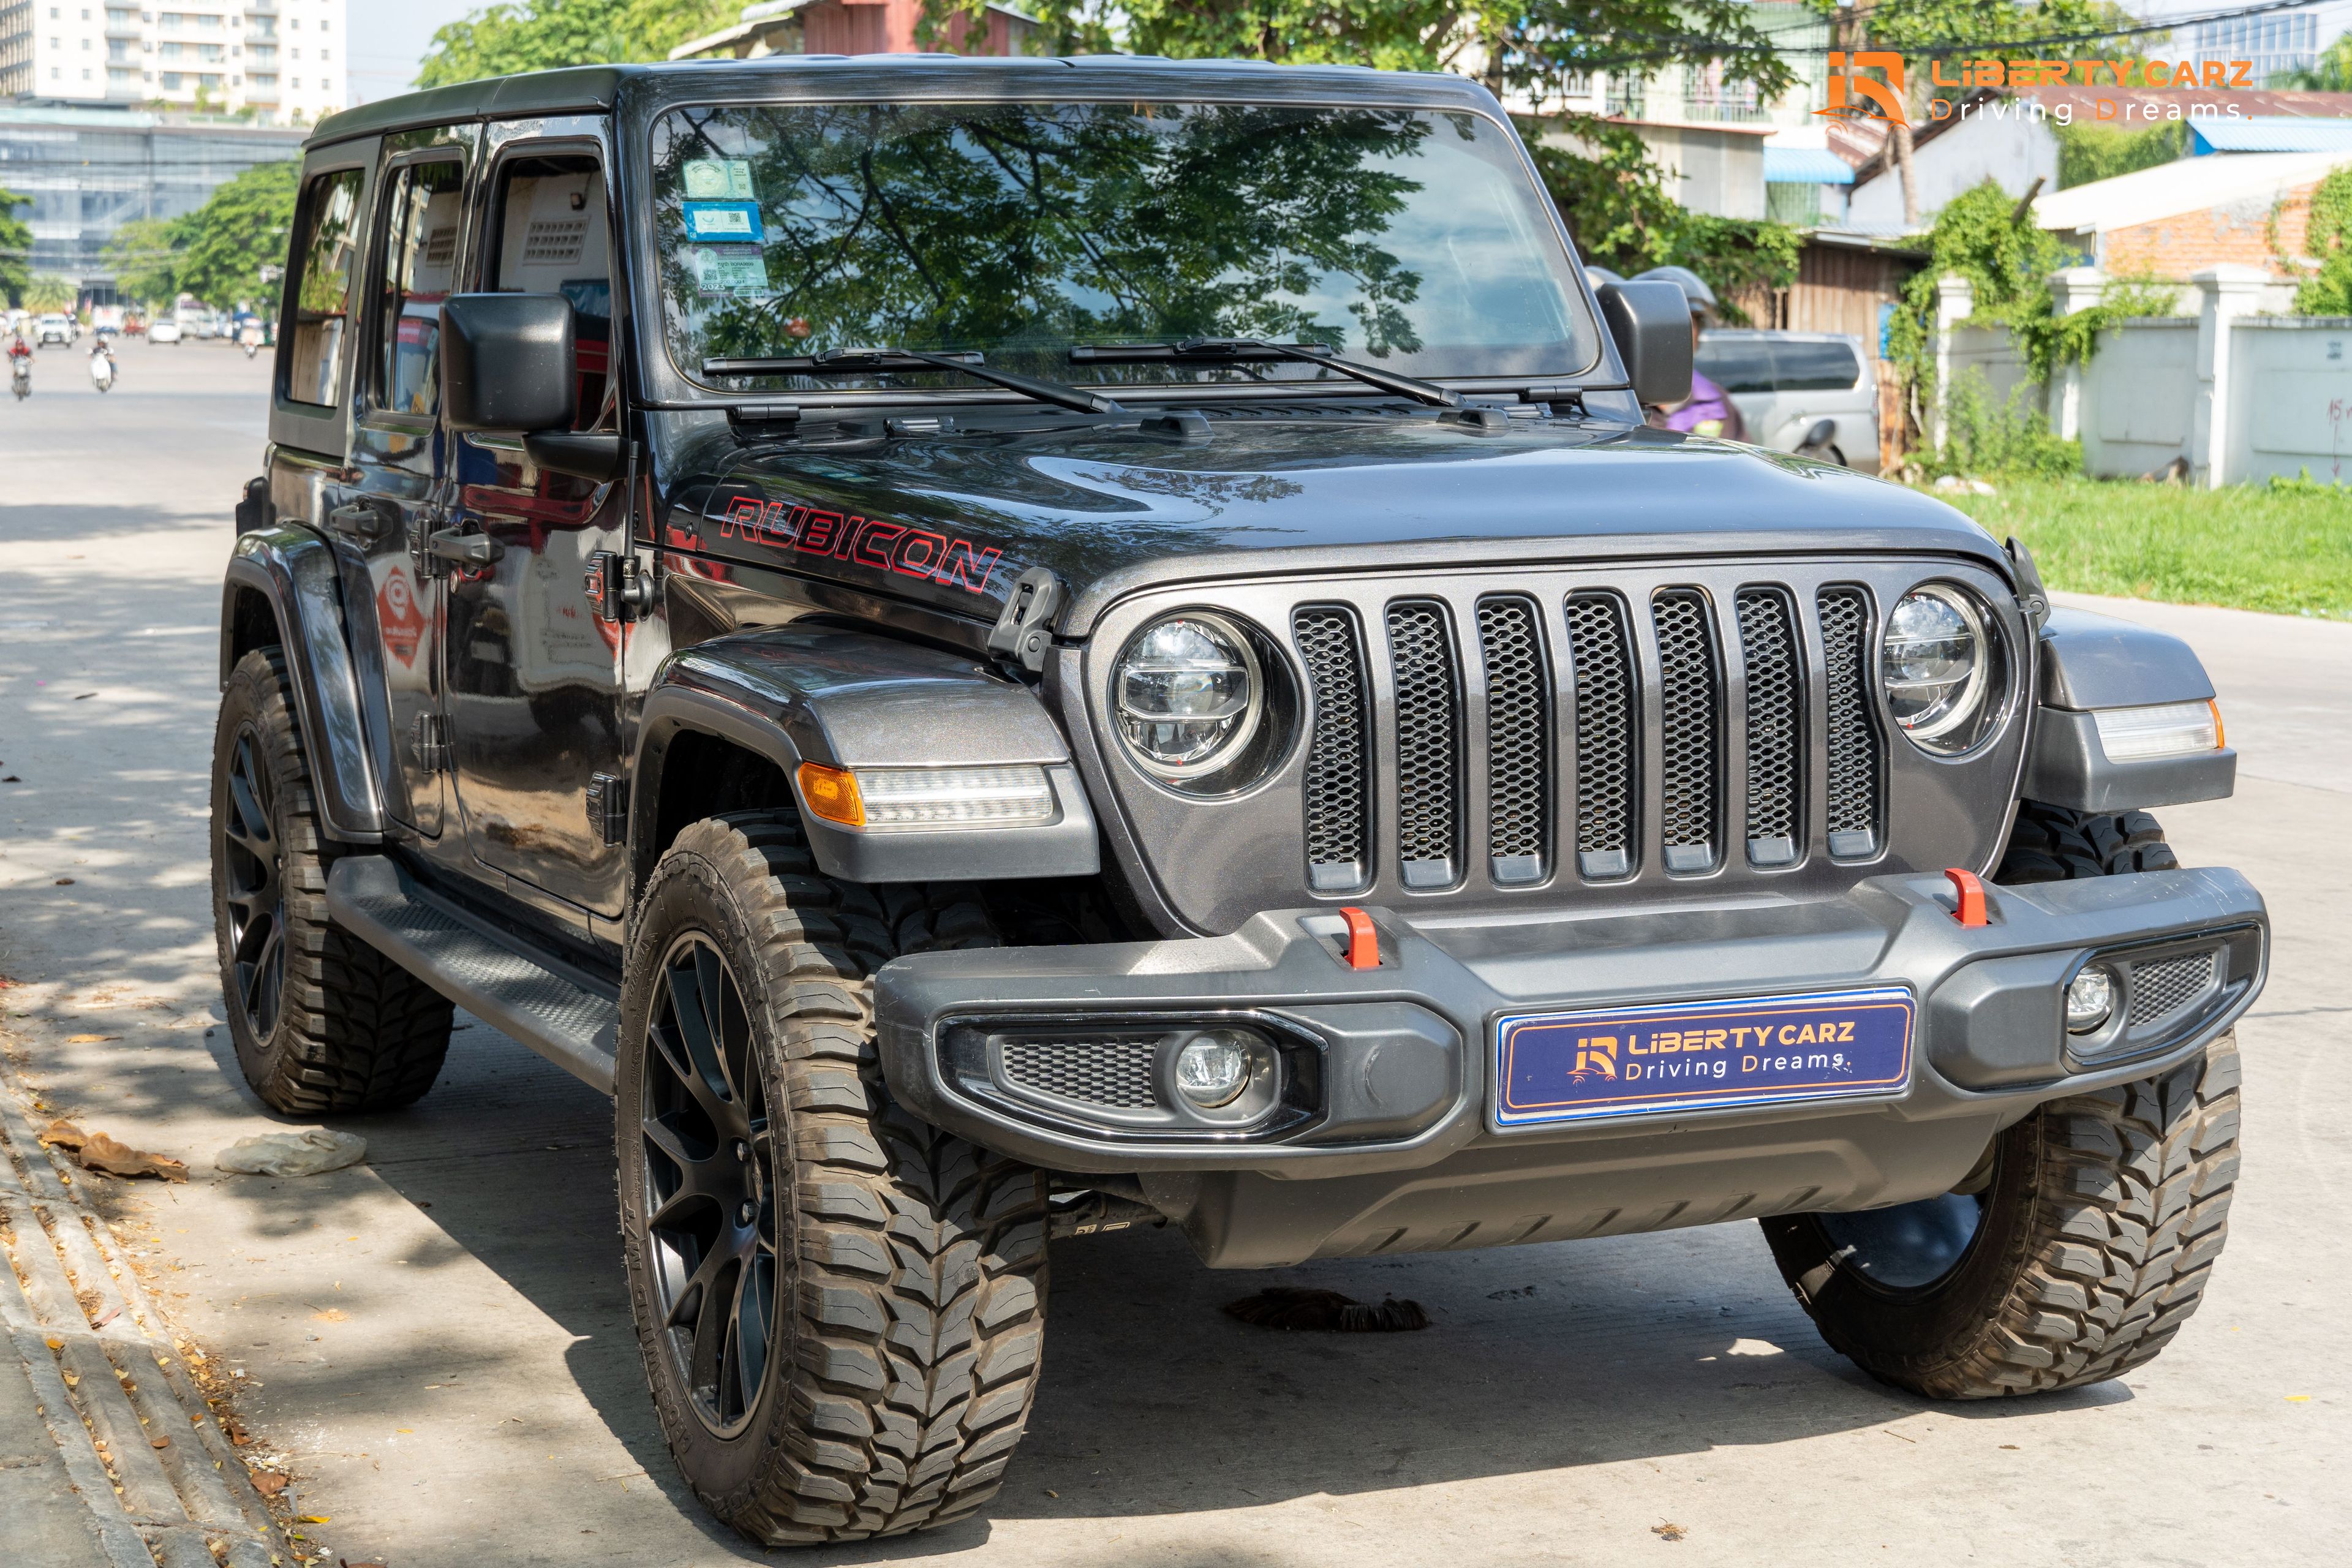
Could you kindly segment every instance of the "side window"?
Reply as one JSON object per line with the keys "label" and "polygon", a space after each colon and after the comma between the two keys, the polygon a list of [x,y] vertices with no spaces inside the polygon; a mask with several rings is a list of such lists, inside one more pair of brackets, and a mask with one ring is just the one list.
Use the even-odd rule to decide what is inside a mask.
{"label": "side window", "polygon": [[1840,342],[1784,341],[1773,344],[1778,385],[1784,390],[1833,390],[1853,388],[1860,379],[1861,365],[1853,346]]}
{"label": "side window", "polygon": [[322,174],[310,181],[300,204],[291,254],[298,268],[287,396],[295,403],[331,407],[338,404],[358,252],[363,172],[353,168]]}
{"label": "side window", "polygon": [[491,209],[495,229],[488,287],[493,290],[563,294],[574,306],[579,386],[577,426],[593,429],[607,413],[612,310],[610,226],[602,167],[593,156],[570,154],[515,158],[500,166]]}
{"label": "side window", "polygon": [[396,413],[432,414],[437,406],[437,336],[439,306],[450,291],[456,270],[464,182],[463,164],[449,161],[406,164],[394,172],[385,202],[383,282],[373,390],[374,406]]}
{"label": "side window", "polygon": [[1771,392],[1775,386],[1770,353],[1764,340],[1750,336],[1732,337],[1703,334],[1695,357],[1696,369],[1727,393]]}

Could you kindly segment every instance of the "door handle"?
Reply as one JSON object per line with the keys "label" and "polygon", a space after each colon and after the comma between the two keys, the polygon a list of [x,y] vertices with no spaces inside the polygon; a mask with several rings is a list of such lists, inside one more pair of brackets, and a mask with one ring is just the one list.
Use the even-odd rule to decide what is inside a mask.
{"label": "door handle", "polygon": [[392,531],[394,524],[385,508],[362,500],[331,510],[326,520],[331,529],[356,541],[371,544],[379,541]]}
{"label": "door handle", "polygon": [[460,565],[483,565],[498,561],[504,553],[504,546],[485,533],[466,531],[458,529],[446,529],[431,534],[426,551],[433,558]]}

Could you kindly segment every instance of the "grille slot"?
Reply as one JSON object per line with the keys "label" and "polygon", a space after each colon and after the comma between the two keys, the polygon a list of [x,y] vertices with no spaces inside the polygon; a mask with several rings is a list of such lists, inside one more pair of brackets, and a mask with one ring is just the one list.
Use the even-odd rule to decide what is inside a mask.
{"label": "grille slot", "polygon": [[1658,595],[1651,605],[1660,659],[1662,845],[1665,867],[1672,871],[1701,871],[1714,865],[1717,840],[1719,741],[1721,704],[1712,626],[1706,601],[1697,594],[1675,589]]}
{"label": "grille slot", "polygon": [[1570,595],[1565,609],[1574,682],[1578,851],[1580,870],[1590,879],[1627,875],[1633,864],[1636,710],[1629,639],[1621,602],[1612,594],[1594,593]]}
{"label": "grille slot", "polygon": [[1461,710],[1451,641],[1444,608],[1427,602],[1392,605],[1387,615],[1395,706],[1399,856],[1404,886],[1418,889],[1444,887],[1454,882],[1460,858],[1458,787],[1461,744]]}
{"label": "grille slot", "polygon": [[2208,952],[2133,963],[2129,969],[2127,1026],[2136,1027],[2164,1021],[2199,999],[2210,986],[2215,974],[2215,953]]}
{"label": "grille slot", "polygon": [[1735,605],[1742,649],[1746,701],[1747,851],[1751,863],[1760,866],[1787,865],[1798,859],[1801,826],[1801,726],[1802,701],[1796,639],[1788,600],[1778,591],[1752,590],[1738,594]]}
{"label": "grille slot", "polygon": [[1828,775],[1826,787],[1829,847],[1832,856],[1853,857],[1873,853],[1879,845],[1878,816],[1882,760],[1869,684],[1872,671],[1867,651],[1870,609],[1862,589],[1835,586],[1822,591],[1818,599],[1826,682]]}
{"label": "grille slot", "polygon": [[1360,644],[1353,615],[1342,607],[1307,607],[1294,613],[1293,628],[1312,691],[1315,721],[1305,771],[1306,831],[1310,886],[1320,892],[1359,888],[1368,879],[1368,857],[1367,693]]}
{"label": "grille slot", "polygon": [[1026,1090],[1118,1109],[1148,1110],[1158,1106],[1153,1074],[1157,1038],[1056,1041],[1007,1040],[1002,1047],[1002,1069],[1007,1084]]}
{"label": "grille slot", "polygon": [[1547,784],[1551,763],[1549,706],[1547,700],[1546,662],[1534,603],[1521,598],[1484,599],[1477,606],[1482,658],[1486,679],[1488,851],[1493,877],[1498,884],[1540,880],[1549,858],[1549,816]]}

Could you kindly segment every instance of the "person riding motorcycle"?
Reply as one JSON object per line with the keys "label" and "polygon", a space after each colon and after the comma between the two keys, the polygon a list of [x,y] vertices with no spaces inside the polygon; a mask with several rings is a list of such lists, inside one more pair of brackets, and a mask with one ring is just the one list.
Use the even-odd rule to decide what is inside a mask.
{"label": "person riding motorcycle", "polygon": [[94,344],[89,362],[89,374],[94,385],[101,392],[109,391],[115,374],[115,365],[108,342],[102,336]]}
{"label": "person riding motorcycle", "polygon": [[30,387],[33,350],[26,342],[20,330],[16,334],[7,351],[10,364],[12,386],[19,401],[28,395]]}
{"label": "person riding motorcycle", "polygon": [[[1657,427],[1742,441],[1749,439],[1743,417],[1722,387],[1694,369],[1690,397],[1669,406],[1653,406],[1646,410],[1648,423]],[[1717,312],[1717,302],[1712,289],[1691,269],[1668,264],[1641,273],[1634,281],[1671,281],[1684,292],[1690,311],[1693,350],[1695,353],[1706,319]]]}

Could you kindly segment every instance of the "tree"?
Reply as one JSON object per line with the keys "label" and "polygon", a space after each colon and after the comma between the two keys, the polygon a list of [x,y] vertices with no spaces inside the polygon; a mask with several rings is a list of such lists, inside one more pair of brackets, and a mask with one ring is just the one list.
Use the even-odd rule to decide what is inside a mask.
{"label": "tree", "polygon": [[171,221],[163,233],[173,250],[172,277],[175,292],[185,292],[216,305],[261,293],[260,268],[265,264],[282,266],[287,258],[299,165],[289,161],[253,166],[216,189],[198,211]]}
{"label": "tree", "polygon": [[72,280],[58,274],[36,274],[31,277],[24,291],[23,301],[25,308],[37,312],[64,311],[72,308],[77,300],[78,290]]}
{"label": "tree", "polygon": [[577,65],[662,59],[678,44],[724,26],[740,8],[723,0],[520,0],[485,7],[437,30],[416,79],[418,87],[430,88],[496,76]]}
{"label": "tree", "polygon": [[170,304],[178,292],[176,248],[183,242],[174,235],[174,220],[136,219],[124,223],[103,248],[102,257],[114,272],[117,290],[129,299],[152,304]]}
{"label": "tree", "polygon": [[0,296],[13,305],[23,305],[23,295],[30,280],[32,235],[28,225],[16,215],[17,207],[29,205],[29,199],[0,187]]}
{"label": "tree", "polygon": [[2336,169],[2317,185],[2311,203],[2305,248],[2321,261],[2320,270],[2299,289],[2295,303],[2297,313],[2308,315],[2352,316],[2352,167]]}

